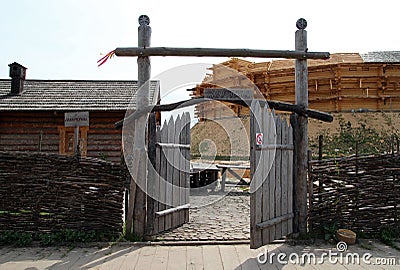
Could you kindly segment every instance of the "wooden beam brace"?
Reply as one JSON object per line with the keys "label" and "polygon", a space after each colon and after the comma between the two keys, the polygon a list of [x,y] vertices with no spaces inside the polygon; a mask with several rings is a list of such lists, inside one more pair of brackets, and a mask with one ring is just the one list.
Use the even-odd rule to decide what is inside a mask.
{"label": "wooden beam brace", "polygon": [[190,208],[190,204],[184,204],[186,205],[181,205],[177,207],[168,209],[161,211],[159,211],[155,213],[157,217],[165,216],[165,215],[173,213],[184,209],[188,209]]}
{"label": "wooden beam brace", "polygon": [[272,149],[281,150],[286,150],[293,151],[294,149],[294,145],[292,144],[272,144],[270,145],[262,145],[256,146],[256,149],[254,150],[274,150]]}
{"label": "wooden beam brace", "polygon": [[156,143],[156,146],[163,148],[183,148],[190,149],[190,144],[183,144],[167,143]]}
{"label": "wooden beam brace", "polygon": [[[201,103],[210,101],[210,99],[206,99],[203,97],[198,97],[192,99],[178,102],[170,104],[161,105],[149,106],[143,109],[137,111],[133,114],[115,123],[115,128],[118,129],[123,126],[124,121],[131,121],[146,113],[162,111],[171,111],[178,108],[182,108],[187,107]],[[305,109],[301,106],[293,104],[282,102],[267,100],[269,101],[260,101],[263,102],[267,102],[269,108],[282,111],[295,112],[296,114],[326,122],[333,122],[333,116],[327,113],[315,110],[309,109]],[[226,100],[222,99],[215,99],[215,100],[228,102],[244,106],[248,106],[252,101],[240,100]]]}
{"label": "wooden beam brace", "polygon": [[232,175],[237,179],[241,181],[246,181],[234,171],[230,168],[227,168],[227,169],[231,175]]}
{"label": "wooden beam brace", "polygon": [[115,48],[115,55],[120,56],[137,57],[160,56],[181,56],[204,57],[243,57],[266,58],[275,58],[298,59],[330,59],[330,52],[309,52],[301,51],[279,50],[267,50],[245,49],[234,49],[212,48],[186,48],[164,47],[128,47],[126,48]]}
{"label": "wooden beam brace", "polygon": [[261,223],[256,224],[256,228],[260,230],[277,224],[281,222],[289,219],[294,217],[294,215],[293,213],[289,213],[272,219]]}

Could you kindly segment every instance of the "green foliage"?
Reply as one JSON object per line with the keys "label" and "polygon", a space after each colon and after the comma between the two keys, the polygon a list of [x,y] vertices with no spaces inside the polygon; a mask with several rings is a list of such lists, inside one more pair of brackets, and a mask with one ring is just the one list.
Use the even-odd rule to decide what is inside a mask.
{"label": "green foliage", "polygon": [[134,234],[127,234],[126,236],[125,234],[125,238],[127,241],[136,242],[142,242],[143,240],[143,238],[138,236]]}
{"label": "green foliage", "polygon": [[336,234],[337,230],[339,229],[337,224],[336,222],[332,224],[327,224],[323,225],[324,239],[326,241],[333,239],[333,240],[338,241]]}
{"label": "green foliage", "polygon": [[0,232],[0,245],[10,245],[14,244],[19,247],[22,247],[30,245],[32,241],[32,234],[28,232],[10,231],[2,231],[4,232]]}
{"label": "green foliage", "polygon": [[[358,155],[383,153],[386,151],[390,151],[391,137],[393,135],[398,136],[398,129],[392,128],[390,132],[383,130],[376,130],[375,128],[368,126],[366,120],[359,119],[358,123],[354,126],[348,121],[346,122],[343,117],[339,117],[339,123],[340,127],[334,132],[330,132],[326,130],[321,131],[319,135],[323,135],[323,150],[324,158],[333,158],[358,154]],[[314,154],[318,153],[318,136],[315,138],[310,138],[310,147],[313,151]],[[389,125],[393,124],[390,118],[386,117],[385,124]]]}
{"label": "green foliage", "polygon": [[400,226],[396,226],[398,227],[386,227],[384,228],[380,231],[378,236],[380,240],[384,243],[397,249],[400,250],[400,246],[396,242],[395,240],[400,238]]}
{"label": "green foliage", "polygon": [[42,245],[46,246],[50,246],[57,242],[58,242],[58,240],[56,236],[56,234],[47,233],[43,233],[39,235],[39,240],[41,244]]}
{"label": "green foliage", "polygon": [[19,234],[16,240],[16,245],[20,247],[27,246],[31,244],[32,240],[32,234],[28,232],[23,232]]}
{"label": "green foliage", "polygon": [[107,161],[108,159],[108,155],[106,153],[102,152],[100,152],[99,155],[100,159]]}
{"label": "green foliage", "polygon": [[60,245],[67,244],[84,243],[98,241],[111,241],[115,240],[115,236],[110,233],[91,231],[77,231],[68,229],[57,232],[40,233],[34,234],[28,232],[10,231],[4,231],[0,232],[0,245],[15,245],[20,247],[27,246],[31,244],[33,240],[38,240],[42,246]]}
{"label": "green foliage", "polygon": [[390,245],[393,243],[394,234],[392,230],[388,229],[384,228],[386,229],[382,229],[379,236],[380,236],[380,240],[384,243]]}
{"label": "green foliage", "polygon": [[135,242],[139,242],[143,241],[143,238],[138,236],[133,233],[133,231],[129,232],[126,231],[126,223],[124,223],[123,226],[123,232],[119,239],[120,240],[124,239],[128,241]]}

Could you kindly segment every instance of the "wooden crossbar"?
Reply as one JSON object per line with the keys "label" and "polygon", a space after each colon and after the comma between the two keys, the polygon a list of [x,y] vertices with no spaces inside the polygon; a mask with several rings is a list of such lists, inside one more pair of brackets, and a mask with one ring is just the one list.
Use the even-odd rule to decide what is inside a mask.
{"label": "wooden crossbar", "polygon": [[163,148],[183,148],[190,149],[190,144],[184,144],[168,143],[156,143],[156,146]]}
{"label": "wooden crossbar", "polygon": [[256,146],[256,150],[274,150],[272,149],[281,150],[294,150],[294,145],[292,144],[273,144],[269,145],[262,145]]}
{"label": "wooden crossbar", "polygon": [[250,166],[242,165],[230,165],[220,164],[216,164],[216,167],[219,168],[226,168],[241,169],[250,169]]}
{"label": "wooden crossbar", "polygon": [[[146,113],[161,111],[171,111],[178,108],[182,108],[195,105],[204,102],[210,101],[211,100],[203,97],[197,97],[199,98],[194,98],[170,104],[166,104],[151,106],[149,106],[141,110],[136,111],[135,113],[115,123],[115,128],[122,128],[124,121],[131,121]],[[265,106],[265,102],[268,104],[269,108],[284,111],[294,112],[301,115],[311,118],[316,119],[327,122],[333,122],[333,116],[327,113],[315,110],[309,109],[305,109],[301,106],[284,102],[275,101],[269,100],[265,101],[261,100],[260,102]],[[251,100],[226,100],[219,98],[214,100],[225,101],[236,104],[245,106],[249,106],[251,104]]]}
{"label": "wooden crossbar", "polygon": [[188,209],[190,208],[190,204],[184,204],[186,205],[181,205],[177,207],[168,209],[161,211],[155,212],[156,216],[160,217],[161,216],[165,216],[165,215],[173,213],[184,209]]}
{"label": "wooden crossbar", "polygon": [[272,219],[261,223],[258,223],[256,226],[257,229],[263,229],[272,226],[281,222],[285,220],[287,220],[294,217],[294,215],[293,213],[289,213]]}
{"label": "wooden crossbar", "polygon": [[248,49],[237,49],[215,48],[186,48],[164,47],[129,47],[125,48],[115,48],[115,55],[119,56],[138,57],[161,56],[180,56],[203,57],[243,57],[266,58],[275,58],[298,59],[329,59],[330,55],[330,52],[310,52],[302,51],[280,50],[270,50]]}

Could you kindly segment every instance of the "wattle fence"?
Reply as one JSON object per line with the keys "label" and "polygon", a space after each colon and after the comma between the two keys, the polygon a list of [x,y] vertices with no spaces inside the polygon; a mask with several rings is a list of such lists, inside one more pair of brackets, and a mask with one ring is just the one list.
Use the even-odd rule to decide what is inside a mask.
{"label": "wattle fence", "polygon": [[91,231],[117,235],[122,232],[123,222],[123,196],[126,173],[121,165],[100,160],[83,158],[79,159],[51,154],[27,152],[0,152],[0,231],[19,231],[36,233],[47,232],[56,232],[64,230]]}
{"label": "wattle fence", "polygon": [[337,223],[341,227],[369,234],[377,233],[382,229],[386,227],[392,228],[400,226],[399,217],[400,211],[400,155],[397,153],[393,154],[388,154],[365,156],[356,156],[325,160],[316,160],[310,161],[309,180],[313,182],[312,189],[310,181],[310,199],[309,203],[310,211],[310,224],[313,229],[320,229],[325,225],[331,225]]}

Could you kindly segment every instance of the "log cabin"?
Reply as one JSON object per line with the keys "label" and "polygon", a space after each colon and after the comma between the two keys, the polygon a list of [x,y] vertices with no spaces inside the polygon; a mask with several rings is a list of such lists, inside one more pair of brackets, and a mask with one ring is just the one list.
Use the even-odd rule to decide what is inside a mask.
{"label": "log cabin", "polygon": [[[137,81],[83,80],[36,80],[26,79],[26,72],[27,68],[15,62],[9,65],[11,79],[0,79],[0,151],[32,151],[56,153],[63,155],[74,155],[74,127],[65,127],[64,122],[65,112],[89,112],[89,126],[79,126],[79,148],[81,156],[99,158],[115,162],[121,162],[122,140],[122,130],[114,128],[114,123],[124,118],[127,108],[135,109],[135,93],[137,89]],[[157,104],[160,94],[160,85],[158,81],[150,81],[150,104]]]}

